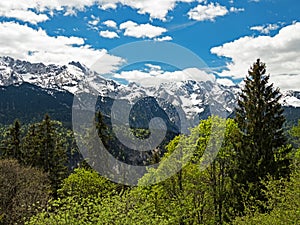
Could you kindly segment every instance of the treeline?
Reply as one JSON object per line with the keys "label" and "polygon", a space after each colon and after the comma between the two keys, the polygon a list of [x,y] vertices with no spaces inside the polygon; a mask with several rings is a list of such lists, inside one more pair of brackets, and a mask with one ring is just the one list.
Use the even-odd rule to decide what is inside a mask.
{"label": "treeline", "polygon": [[[280,92],[269,83],[265,64],[257,60],[250,69],[239,98],[234,119],[224,119],[214,116],[200,122],[198,126],[191,129],[190,135],[178,135],[164,148],[165,154],[161,157],[158,152],[154,152],[152,162],[160,162],[158,168],[149,170],[140,180],[137,188],[114,183],[101,176],[85,163],[73,170],[68,169],[68,161],[72,159],[69,152],[76,152],[72,132],[64,129],[59,122],[51,121],[47,115],[42,122],[22,130],[18,121],[4,131],[1,143],[0,178],[0,224],[73,224],[195,224],[296,224],[300,222],[300,123],[287,131],[284,128],[285,120],[279,100],[281,96]],[[109,137],[100,115],[96,115],[98,134],[103,139]],[[184,167],[180,168],[176,174],[166,179],[167,175],[174,171],[181,162],[185,162]],[[170,159],[179,161],[170,164]]]}
{"label": "treeline", "polygon": [[72,131],[64,128],[60,122],[52,120],[47,114],[41,122],[28,125],[21,125],[17,119],[11,126],[4,126],[0,127],[1,132],[0,139],[0,200],[0,224],[13,224],[23,222],[23,217],[31,215],[40,207],[45,206],[50,197],[56,198],[57,191],[60,187],[62,180],[66,178],[70,173],[75,163],[81,159],[76,146]]}

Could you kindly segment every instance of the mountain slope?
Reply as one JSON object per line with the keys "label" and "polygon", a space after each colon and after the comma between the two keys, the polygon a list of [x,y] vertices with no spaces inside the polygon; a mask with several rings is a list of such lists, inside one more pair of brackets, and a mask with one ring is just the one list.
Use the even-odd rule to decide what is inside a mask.
{"label": "mountain slope", "polygon": [[68,92],[64,92],[52,90],[46,90],[40,87],[25,82],[17,86],[13,85],[0,87],[0,123],[5,124],[11,124],[17,117],[22,121],[20,122],[26,123],[40,121],[47,112],[53,119],[63,121],[67,126],[71,126],[70,121],[71,123],[72,109],[73,95]]}

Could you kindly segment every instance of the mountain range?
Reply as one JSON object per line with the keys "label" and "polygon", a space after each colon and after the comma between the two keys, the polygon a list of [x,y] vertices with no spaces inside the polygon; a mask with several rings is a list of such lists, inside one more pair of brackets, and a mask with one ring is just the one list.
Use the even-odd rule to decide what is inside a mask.
{"label": "mountain range", "polygon": [[[197,124],[199,120],[207,118],[210,114],[216,114],[225,117],[229,117],[233,114],[236,103],[237,95],[240,90],[240,86],[224,86],[212,81],[203,81],[199,82],[191,80],[179,82],[170,82],[151,87],[143,87],[136,83],[129,83],[128,85],[120,84],[112,80],[106,79],[78,62],[71,62],[67,65],[62,66],[53,64],[47,65],[40,63],[32,63],[8,57],[0,57],[0,123],[5,124],[12,123],[15,118],[19,118],[24,123],[40,120],[45,113],[49,113],[52,118],[64,122],[67,126],[71,126],[73,97],[85,93],[94,94],[93,90],[98,96],[96,108],[101,110],[108,122],[113,112],[111,110],[115,99],[123,101],[130,105],[135,105],[130,112],[131,117],[129,119],[132,127],[147,128],[151,118],[156,116],[164,118],[167,127],[176,133],[180,132],[182,124],[182,117],[186,118],[189,127]],[[299,119],[300,105],[300,92],[290,90],[282,92],[283,96],[281,102],[284,108],[287,119],[289,123],[294,123]]]}

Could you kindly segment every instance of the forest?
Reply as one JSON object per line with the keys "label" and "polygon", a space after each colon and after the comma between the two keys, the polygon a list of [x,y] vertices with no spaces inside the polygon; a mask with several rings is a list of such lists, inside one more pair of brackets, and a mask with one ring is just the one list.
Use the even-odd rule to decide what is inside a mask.
{"label": "forest", "polygon": [[[39,123],[23,124],[17,119],[10,126],[0,125],[0,225],[22,224],[33,225],[121,224],[176,224],[180,225],[193,224],[300,224],[300,121],[292,126],[287,126],[280,101],[281,95],[280,90],[269,83],[269,75],[266,75],[266,65],[258,59],[251,67],[244,81],[245,85],[240,92],[234,118],[222,118],[212,115],[208,119],[200,121],[199,125],[191,129],[189,135],[180,134],[168,142],[157,151],[153,151],[149,159],[150,163],[160,163],[156,169],[150,169],[138,182],[138,186],[129,186],[113,182],[104,177],[91,167],[92,163],[87,159],[83,159],[77,147],[72,130],[63,126],[61,122],[53,120],[47,115]],[[187,164],[171,177],[164,179],[164,173],[169,170],[173,170],[167,160],[179,148],[181,157],[190,156]],[[109,130],[103,122],[103,116],[99,111],[95,117],[95,125],[99,136],[103,141],[110,138]],[[213,148],[219,144],[220,148],[215,156],[203,155],[207,148]],[[148,134],[146,130],[135,130],[135,136]],[[222,135],[222,143],[217,143]]]}

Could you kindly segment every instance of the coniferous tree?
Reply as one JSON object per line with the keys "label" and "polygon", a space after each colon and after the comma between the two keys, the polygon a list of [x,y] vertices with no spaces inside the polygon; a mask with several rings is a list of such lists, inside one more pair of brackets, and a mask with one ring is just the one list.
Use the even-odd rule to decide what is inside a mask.
{"label": "coniferous tree", "polygon": [[65,138],[59,132],[55,126],[57,122],[51,120],[48,114],[46,114],[43,121],[38,125],[37,135],[39,138],[40,153],[40,157],[42,165],[41,165],[45,172],[49,173],[49,177],[55,192],[58,188],[61,181],[66,177],[67,169],[66,165],[67,161],[67,145],[66,147],[67,142]]}
{"label": "coniferous tree", "polygon": [[23,164],[25,164],[27,166],[35,167],[39,167],[41,168],[40,162],[41,162],[40,140],[37,134],[37,124],[34,124],[30,125],[25,136],[22,140],[23,158]]}
{"label": "coniferous tree", "polygon": [[264,188],[261,184],[260,180],[266,180],[268,176],[275,178],[279,178],[288,174],[289,161],[285,155],[291,150],[286,146],[287,142],[283,128],[285,121],[283,114],[283,109],[279,102],[281,95],[278,88],[274,89],[273,84],[268,84],[270,75],[266,75],[266,66],[258,59],[248,72],[248,75],[244,81],[245,85],[240,94],[238,101],[238,105],[236,109],[236,117],[235,119],[239,126],[240,132],[235,148],[236,153],[234,169],[232,175],[233,179],[237,185],[237,189],[238,197],[234,208],[240,212],[243,212],[243,202],[248,201],[265,200],[262,190]]}
{"label": "coniferous tree", "polygon": [[60,122],[56,121],[52,121],[48,115],[45,115],[44,119],[39,123],[34,124],[29,127],[27,134],[23,139],[24,164],[42,169],[44,172],[48,173],[49,178],[52,186],[54,195],[56,194],[56,190],[58,189],[61,182],[67,175],[67,151],[68,147],[66,138],[62,132],[61,126]]}
{"label": "coniferous tree", "polygon": [[96,127],[98,134],[98,135],[102,142],[104,146],[107,146],[109,141],[111,138],[109,132],[109,130],[107,126],[104,121],[104,117],[102,113],[99,110],[96,114],[95,119]]}
{"label": "coniferous tree", "polygon": [[16,159],[20,162],[22,159],[21,140],[21,125],[19,121],[18,120],[14,120],[16,121],[9,127],[4,140],[2,141],[3,149],[2,157],[5,158],[12,158]]}

